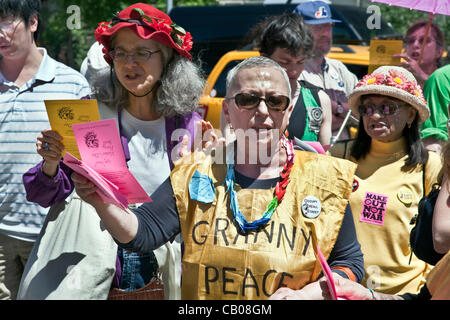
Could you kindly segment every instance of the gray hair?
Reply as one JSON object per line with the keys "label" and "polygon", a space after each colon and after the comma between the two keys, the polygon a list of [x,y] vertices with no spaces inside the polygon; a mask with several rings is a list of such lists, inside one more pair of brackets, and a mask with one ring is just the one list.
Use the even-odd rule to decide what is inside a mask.
{"label": "gray hair", "polygon": [[271,59],[266,57],[260,56],[254,56],[256,57],[251,57],[244,60],[237,65],[228,72],[226,80],[226,91],[228,96],[230,88],[234,81],[235,77],[239,71],[246,69],[257,68],[272,68],[281,72],[285,80],[287,88],[289,93],[289,97],[292,98],[291,93],[291,88],[288,76],[286,72],[278,63]]}
{"label": "gray hair", "polygon": [[[184,58],[177,54],[174,54],[173,58],[165,67],[161,76],[161,84],[158,89],[152,106],[161,116],[168,117],[187,114],[193,111],[197,108],[199,99],[202,92],[205,80],[201,70],[196,64]],[[119,81],[112,67],[109,67],[98,73],[92,80],[92,88],[97,100],[111,108],[123,109],[128,103],[129,94]]]}

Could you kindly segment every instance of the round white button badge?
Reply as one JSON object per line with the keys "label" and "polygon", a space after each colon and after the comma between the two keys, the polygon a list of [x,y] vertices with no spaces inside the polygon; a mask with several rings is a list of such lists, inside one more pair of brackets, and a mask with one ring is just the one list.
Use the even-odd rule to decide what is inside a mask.
{"label": "round white button badge", "polygon": [[307,217],[308,218],[317,218],[319,215],[321,211],[321,205],[320,200],[313,196],[308,196],[303,199],[301,208],[302,210],[303,215]]}

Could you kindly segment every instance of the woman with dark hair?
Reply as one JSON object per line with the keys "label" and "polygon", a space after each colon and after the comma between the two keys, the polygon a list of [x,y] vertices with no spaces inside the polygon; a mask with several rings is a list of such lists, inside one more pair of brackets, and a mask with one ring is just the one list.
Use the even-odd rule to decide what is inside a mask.
{"label": "woman with dark hair", "polygon": [[[403,58],[405,62],[400,63],[400,66],[410,71],[414,76],[419,84],[422,88],[429,77],[435,70],[441,66],[441,58],[443,54],[445,46],[445,41],[443,33],[438,26],[433,23],[430,24],[430,28],[426,40],[425,37],[428,21],[420,21],[413,24],[407,31],[404,38],[406,54],[399,54],[394,56]],[[421,60],[419,60],[421,55]]]}
{"label": "woman with dark hair", "polygon": [[431,190],[431,186],[436,182],[441,166],[440,157],[435,153],[426,151],[420,139],[419,125],[429,117],[429,112],[420,87],[412,74],[404,68],[391,66],[377,68],[373,73],[363,77],[349,97],[349,105],[354,114],[360,117],[357,139],[347,143],[338,143],[329,150],[330,154],[337,157],[349,159],[358,165],[355,175],[353,190],[350,200],[358,237],[364,254],[365,266],[365,276],[362,285],[387,294],[417,293],[429,268],[427,264],[413,255],[409,245],[410,221],[417,212],[419,200]]}
{"label": "woman with dark hair", "polygon": [[[194,111],[204,83],[200,70],[191,60],[190,50],[192,46],[191,36],[176,24],[163,12],[147,4],[137,3],[121,11],[109,22],[101,22],[95,33],[95,37],[103,47],[104,58],[110,66],[105,72],[99,72],[92,81],[93,91],[98,102],[101,118],[116,118],[120,132],[129,169],[146,191],[150,194],[169,176],[177,152],[175,146],[179,137],[188,134],[193,142],[195,123],[202,118]],[[78,288],[67,289],[63,281],[70,277],[72,272],[60,279],[48,272],[39,272],[39,261],[32,261],[27,265],[19,294],[21,299],[106,299],[116,270],[113,287],[131,291],[142,288],[161,275],[166,299],[179,299],[181,275],[181,238],[173,239],[155,250],[144,254],[134,253],[119,249],[117,261],[117,246],[98,221],[92,223],[83,240],[97,246],[98,254],[86,254],[82,263],[75,263],[74,269],[80,273]],[[63,149],[60,136],[54,131],[44,130],[37,140],[37,152],[43,157],[43,161],[28,171],[23,177],[28,199],[45,207],[62,204],[73,193],[74,185],[70,177],[72,172],[61,160]],[[74,193],[69,204],[78,203],[83,210],[79,210],[80,220],[92,218],[92,209]],[[136,294],[129,296],[135,299],[146,298],[145,290],[140,289],[141,297]],[[40,248],[35,246],[35,252],[45,251],[44,238],[40,242]],[[122,299],[126,297],[125,292],[120,292]],[[54,215],[46,220],[58,219]]]}

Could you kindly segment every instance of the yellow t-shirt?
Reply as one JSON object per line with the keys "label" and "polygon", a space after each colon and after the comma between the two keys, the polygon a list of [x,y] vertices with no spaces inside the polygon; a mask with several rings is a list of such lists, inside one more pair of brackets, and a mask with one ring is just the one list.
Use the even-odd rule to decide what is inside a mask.
{"label": "yellow t-shirt", "polygon": [[[424,278],[429,270],[429,265],[412,255],[409,240],[412,227],[410,223],[413,216],[417,214],[418,204],[424,193],[423,186],[423,174],[421,165],[410,171],[402,171],[407,156],[405,140],[402,138],[394,142],[386,143],[372,140],[370,152],[363,158],[358,161],[350,157],[350,144],[347,148],[345,157],[358,163],[353,191],[350,199],[357,235],[364,255],[365,267],[365,275],[362,284],[377,291],[389,294],[417,293],[424,282]],[[425,171],[425,193],[430,192],[432,184],[436,182],[438,174],[442,166],[440,157],[436,153],[430,152]],[[335,156],[344,154],[341,145],[329,151]]]}

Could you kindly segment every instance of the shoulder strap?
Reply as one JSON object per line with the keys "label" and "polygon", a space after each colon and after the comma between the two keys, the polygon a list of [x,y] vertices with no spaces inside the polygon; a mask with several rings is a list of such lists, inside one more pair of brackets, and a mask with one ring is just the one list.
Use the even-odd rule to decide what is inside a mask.
{"label": "shoulder strap", "polygon": [[422,177],[423,189],[423,197],[425,197],[427,193],[426,192],[426,175],[425,173],[427,161],[424,165],[423,163]]}
{"label": "shoulder strap", "polygon": [[303,138],[303,134],[306,126],[306,110],[304,106],[301,94],[300,94],[295,105],[291,115],[287,130],[288,130],[289,136],[291,138],[295,137],[299,139]]}

